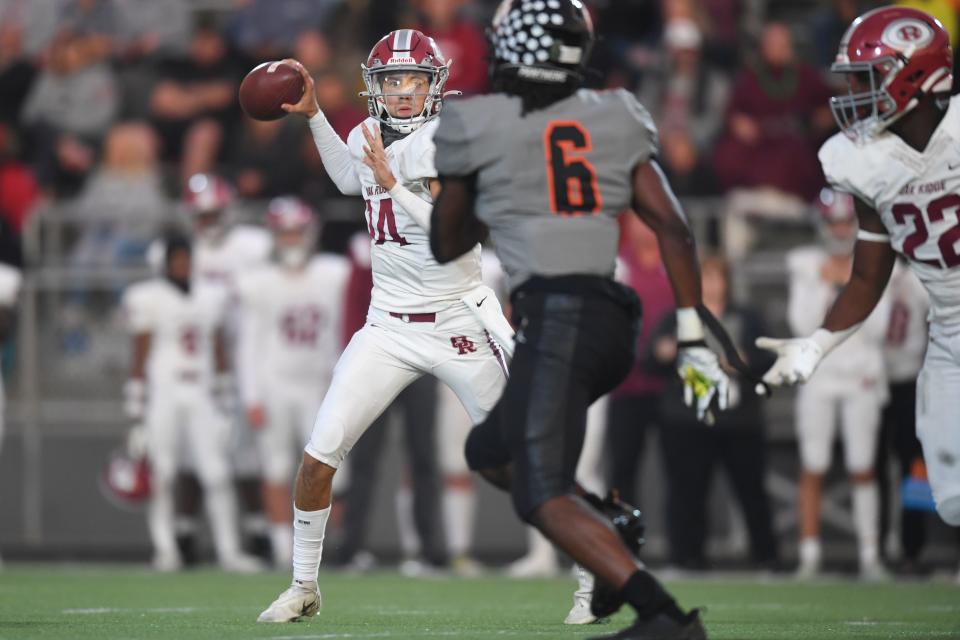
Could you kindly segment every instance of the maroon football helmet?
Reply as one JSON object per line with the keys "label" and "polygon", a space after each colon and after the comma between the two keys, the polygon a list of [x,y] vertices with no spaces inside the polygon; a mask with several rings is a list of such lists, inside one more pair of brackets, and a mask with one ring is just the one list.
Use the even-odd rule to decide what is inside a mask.
{"label": "maroon football helmet", "polygon": [[125,444],[112,452],[99,478],[101,491],[108,500],[123,508],[135,508],[143,505],[151,495],[150,468],[146,452],[146,438],[145,427],[139,426],[130,429]]}
{"label": "maroon football helmet", "polygon": [[952,54],[949,35],[940,22],[926,13],[912,8],[890,6],[869,11],[855,20],[842,38],[836,60],[831,68],[832,72],[847,74],[850,89],[848,93],[831,99],[831,109],[840,128],[853,139],[861,139],[881,132],[915,107],[923,95],[949,92],[952,85]]}
{"label": "maroon football helmet", "polygon": [[217,175],[206,173],[199,173],[191,176],[187,181],[186,188],[183,195],[184,204],[193,222],[196,233],[202,238],[216,241],[224,235],[230,223],[227,210],[233,200],[233,190],[227,181]]}
{"label": "maroon football helmet", "polygon": [[[402,133],[409,133],[430,119],[438,115],[441,110],[445,84],[449,74],[449,65],[433,39],[416,30],[410,29],[401,29],[391,32],[378,41],[371,51],[365,64],[361,65],[363,77],[367,90],[360,95],[367,97],[370,116]],[[423,72],[429,75],[430,81],[422,111],[417,115],[406,118],[391,117],[386,108],[385,96],[390,89],[383,86],[383,80],[391,72]]]}
{"label": "maroon football helmet", "polygon": [[270,201],[267,212],[267,223],[273,234],[276,257],[285,267],[298,268],[305,264],[313,252],[317,239],[318,227],[313,210],[305,202],[295,197],[278,197]]}

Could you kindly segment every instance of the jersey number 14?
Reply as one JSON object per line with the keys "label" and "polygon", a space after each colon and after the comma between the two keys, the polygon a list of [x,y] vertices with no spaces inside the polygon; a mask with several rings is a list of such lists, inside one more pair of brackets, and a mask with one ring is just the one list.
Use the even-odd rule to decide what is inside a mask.
{"label": "jersey number 14", "polygon": [[388,241],[397,243],[404,247],[410,243],[399,233],[393,208],[393,202],[391,198],[384,198],[378,201],[377,213],[378,217],[375,225],[375,216],[372,200],[366,200],[366,206],[368,229],[370,236],[378,246]]}

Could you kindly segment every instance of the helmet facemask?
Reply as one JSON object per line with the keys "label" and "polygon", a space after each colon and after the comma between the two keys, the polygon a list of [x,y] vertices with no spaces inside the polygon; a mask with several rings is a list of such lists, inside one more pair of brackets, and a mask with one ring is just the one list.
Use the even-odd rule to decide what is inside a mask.
{"label": "helmet facemask", "polygon": [[889,86],[905,66],[905,62],[894,57],[885,57],[868,62],[838,62],[831,66],[831,72],[845,74],[848,86],[848,93],[830,98],[831,111],[839,127],[850,139],[862,141],[880,133],[915,107],[918,102],[917,96],[912,97],[904,108],[898,110],[896,101],[890,93]]}
{"label": "helmet facemask", "polygon": [[[448,65],[438,67],[432,66],[402,66],[394,65],[372,70],[361,64],[367,91],[360,94],[368,98],[368,111],[372,117],[402,134],[410,133],[440,113],[444,94],[443,90],[449,74]],[[402,108],[405,101],[413,105],[409,115],[394,115],[389,111],[392,106],[395,112],[397,107]],[[415,108],[422,97],[423,103],[420,109]],[[399,100],[398,96],[404,96],[408,100]],[[388,101],[395,102],[389,106]]]}

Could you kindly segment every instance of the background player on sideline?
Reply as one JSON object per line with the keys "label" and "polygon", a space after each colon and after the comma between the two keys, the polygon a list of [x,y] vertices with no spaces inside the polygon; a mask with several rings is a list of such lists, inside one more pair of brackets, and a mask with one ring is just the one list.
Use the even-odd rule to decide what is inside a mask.
{"label": "background player on sideline", "polygon": [[[295,486],[293,584],[257,618],[262,622],[285,622],[316,614],[321,603],[317,580],[325,528],[330,512],[332,480],[341,462],[364,432],[403,389],[425,374],[433,374],[457,393],[473,423],[480,423],[499,398],[506,379],[505,364],[499,348],[464,300],[491,314],[492,322],[505,322],[493,292],[481,284],[479,243],[449,264],[439,265],[427,246],[430,212],[436,188],[433,136],[449,69],[433,40],[412,29],[393,31],[375,44],[363,68],[370,117],[351,132],[345,145],[318,107],[313,81],[299,62],[288,60],[299,68],[307,88],[298,105],[284,105],[285,110],[307,117],[324,167],[344,195],[363,195],[372,247],[373,291],[367,322],[353,337],[336,366],[332,382],[319,411]],[[479,292],[481,297],[472,303],[472,294]]]}
{"label": "background player on sideline", "polygon": [[270,526],[270,536],[274,563],[279,567],[289,566],[292,550],[291,507],[290,484],[297,464],[294,454],[308,438],[321,400],[330,382],[334,365],[342,349],[342,312],[350,266],[346,258],[333,254],[315,255],[319,226],[314,212],[298,198],[285,197],[273,199],[267,207],[267,223],[273,234],[274,262],[248,271],[238,277],[237,290],[241,305],[238,376],[243,385],[241,392],[249,424],[257,433],[263,477],[263,499]]}
{"label": "background player on sideline", "polygon": [[574,475],[583,442],[588,405],[620,383],[632,367],[640,310],[635,292],[613,280],[619,233],[616,216],[632,205],[657,235],[678,303],[679,368],[690,382],[689,401],[697,400],[699,418],[705,417],[715,396],[724,407],[727,380],[709,347],[696,307],[701,304],[700,283],[693,236],[656,160],[656,132],[648,113],[625,91],[599,92],[579,89],[594,37],[590,14],[578,0],[552,0],[548,3],[504,0],[491,25],[494,94],[457,101],[447,106],[436,133],[436,163],[442,186],[432,217],[431,247],[440,262],[455,259],[489,233],[511,284],[516,346],[510,377],[502,397],[486,421],[474,429],[467,444],[468,462],[494,484],[511,490],[515,510],[598,578],[592,602],[593,613],[603,613],[598,592],[612,593],[614,611],[625,601],[637,610],[638,621],[615,638],[698,640],[707,637],[696,611],[685,613],[636,558],[609,522],[578,495]]}
{"label": "background player on sideline", "polygon": [[164,275],[131,286],[124,294],[123,307],[133,339],[133,351],[130,377],[124,386],[124,408],[129,419],[146,422],[147,450],[150,461],[152,494],[148,512],[148,525],[155,552],[154,567],[165,572],[179,569],[183,562],[175,541],[173,493],[178,457],[186,450],[193,459],[203,490],[214,544],[220,564],[224,569],[245,572],[260,569],[259,561],[241,553],[236,520],[235,496],[230,480],[228,442],[229,424],[218,403],[230,387],[218,383],[227,374],[225,346],[222,331],[226,300],[221,289],[191,283],[191,245],[185,237],[169,237],[164,243]]}

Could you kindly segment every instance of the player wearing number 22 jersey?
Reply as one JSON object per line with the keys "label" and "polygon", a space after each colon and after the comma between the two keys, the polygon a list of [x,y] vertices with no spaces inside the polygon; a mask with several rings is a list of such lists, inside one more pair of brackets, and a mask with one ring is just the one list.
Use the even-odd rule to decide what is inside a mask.
{"label": "player wearing number 22 jersey", "polygon": [[778,360],[764,378],[770,384],[788,384],[807,380],[825,354],[856,330],[881,298],[898,253],[903,255],[930,295],[930,339],[917,387],[916,424],[939,514],[949,525],[960,526],[960,285],[960,100],[948,96],[952,83],[952,55],[948,34],[939,22],[919,10],[889,6],[864,14],[851,25],[843,38],[833,70],[848,76],[851,91],[830,101],[843,132],[826,141],[819,154],[827,180],[837,189],[854,195],[860,224],[851,280],[840,293],[820,329],[807,338],[783,341],[761,338],[759,343],[777,352]]}
{"label": "player wearing number 22 jersey", "polygon": [[508,327],[494,292],[482,284],[479,244],[459,260],[440,266],[430,253],[428,233],[436,176],[432,138],[449,68],[435,43],[418,31],[405,29],[389,33],[374,46],[363,68],[371,117],[351,132],[346,144],[335,134],[316,104],[312,79],[296,60],[307,88],[298,105],[285,105],[288,111],[307,116],[324,167],[343,194],[362,196],[372,249],[373,291],[366,324],[352,338],[338,362],[306,447],[295,491],[293,563],[295,581],[258,619],[263,622],[284,622],[315,614],[320,605],[317,578],[324,531],[330,508],[330,487],[334,473],[361,435],[405,387],[426,373],[436,376],[456,393],[474,423],[480,422],[496,402],[506,381],[505,360],[492,336]]}

